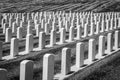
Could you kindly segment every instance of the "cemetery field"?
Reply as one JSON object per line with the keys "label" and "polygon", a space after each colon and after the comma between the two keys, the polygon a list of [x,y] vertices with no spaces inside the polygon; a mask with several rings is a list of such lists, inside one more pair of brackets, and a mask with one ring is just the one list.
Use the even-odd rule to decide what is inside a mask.
{"label": "cemetery field", "polygon": [[[111,0],[88,0],[84,1],[70,0],[58,0],[50,1],[46,0],[42,1],[24,0],[20,1],[16,0],[0,0],[0,10],[1,14],[0,27],[0,79],[6,80],[8,77],[8,80],[119,80],[120,78],[120,64],[119,66],[120,58],[120,12],[119,14],[120,8],[120,2]],[[119,12],[112,12],[114,10]],[[106,12],[110,10],[111,12]],[[83,12],[88,11],[90,12]]]}
{"label": "cemetery field", "polygon": [[12,0],[1,0],[0,3],[0,12],[30,12],[45,11],[64,11],[62,10],[67,11],[94,11],[96,12],[105,11],[109,10],[107,11],[119,11],[120,7],[120,5],[119,7],[120,2],[119,2],[115,0],[86,0],[83,2],[79,0],[78,1],[76,0],[64,0],[46,1],[48,0],[44,1],[30,0],[31,1],[27,0],[20,1]]}
{"label": "cemetery field", "polygon": [[[34,80],[42,79],[42,74],[43,56],[47,53],[51,53],[55,54],[55,73],[53,74],[60,73],[61,67],[61,53],[63,52],[61,52],[64,47],[68,47],[71,48],[72,51],[71,52],[72,56],[71,54],[71,66],[75,65],[75,58],[76,48],[75,50],[76,44],[80,41],[75,41],[77,42],[66,43],[62,44],[64,45],[58,46],[57,45],[51,48],[49,48],[45,50],[43,49],[42,51],[36,52],[33,51],[26,55],[22,56],[17,56],[17,58],[10,60],[5,61],[1,61],[0,66],[2,68],[3,68],[7,69],[8,73],[7,72],[8,76],[8,79],[11,80],[19,80],[19,73],[20,65],[19,63],[24,60],[30,60],[34,61]],[[119,67],[117,63],[119,62],[119,56],[120,58],[119,52],[117,52],[113,54],[102,60],[97,62],[92,65],[89,66],[85,69],[81,70],[81,73],[78,73],[82,76],[79,77],[79,80],[100,80],[105,76],[106,79],[107,74],[108,70],[112,72],[111,70],[113,69],[114,70],[113,68],[115,68]],[[97,40],[98,42],[98,37],[99,35],[103,35],[107,36],[107,31],[106,33],[100,34],[90,37],[86,38],[87,39],[82,39],[81,42],[84,42],[86,46],[85,47],[84,59],[87,59],[88,57],[88,53],[87,48],[88,50],[88,44],[87,46],[89,39],[93,38]],[[5,54],[5,55],[10,53],[8,49]],[[96,51],[98,51],[98,48],[96,48]],[[113,62],[115,61],[117,60],[117,62]],[[106,75],[102,75],[102,74],[106,74]],[[98,45],[95,46],[98,47]],[[21,45],[23,45],[22,43]],[[109,67],[111,68],[108,68]]]}

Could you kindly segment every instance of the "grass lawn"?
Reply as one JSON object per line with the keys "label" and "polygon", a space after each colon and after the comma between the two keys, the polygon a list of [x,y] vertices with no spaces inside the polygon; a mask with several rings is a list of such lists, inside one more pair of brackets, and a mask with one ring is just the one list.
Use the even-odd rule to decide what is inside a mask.
{"label": "grass lawn", "polygon": [[[91,74],[82,80],[120,80],[120,56],[118,56],[118,57],[113,59],[113,60],[102,66]],[[116,53],[116,54],[120,54],[120,51]]]}

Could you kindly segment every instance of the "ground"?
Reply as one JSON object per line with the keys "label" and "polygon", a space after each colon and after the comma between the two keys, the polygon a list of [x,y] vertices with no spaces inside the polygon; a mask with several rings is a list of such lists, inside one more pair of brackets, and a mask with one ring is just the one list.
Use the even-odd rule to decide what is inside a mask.
{"label": "ground", "polygon": [[79,0],[51,0],[53,1],[47,0],[0,0],[0,12],[30,12],[45,11],[56,11],[60,10],[71,11],[93,11],[97,12],[104,11],[119,11],[120,9],[120,4],[119,6],[120,2],[117,0],[81,0],[83,1]]}
{"label": "ground", "polygon": [[[84,79],[82,80],[120,80],[120,63],[119,65],[120,61],[120,55],[119,57],[115,59],[112,61],[111,61],[107,64],[101,67],[91,74]],[[116,53],[119,54],[120,52]]]}

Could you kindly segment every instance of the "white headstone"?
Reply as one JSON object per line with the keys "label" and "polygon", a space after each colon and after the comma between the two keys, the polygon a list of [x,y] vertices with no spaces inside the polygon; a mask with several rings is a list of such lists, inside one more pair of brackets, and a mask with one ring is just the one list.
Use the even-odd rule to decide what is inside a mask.
{"label": "white headstone", "polygon": [[63,29],[62,22],[63,21],[59,21],[58,27],[59,25],[59,32],[61,29],[62,27]]}
{"label": "white headstone", "polygon": [[41,31],[40,25],[38,24],[34,25],[36,26],[36,36],[39,36],[39,32]]}
{"label": "white headstone", "polygon": [[41,28],[44,29],[45,24],[45,20],[43,19],[42,18],[41,24]]}
{"label": "white headstone", "polygon": [[20,80],[33,80],[33,61],[29,60],[25,60],[21,62],[20,65]]}
{"label": "white headstone", "polygon": [[106,20],[106,27],[105,31],[109,31],[109,26],[110,28],[109,21],[110,20]]}
{"label": "white headstone", "polygon": [[22,27],[18,27],[17,30],[17,37],[20,41],[23,37],[23,33],[24,35],[23,31],[24,31]]}
{"label": "white headstone", "polygon": [[5,69],[0,69],[0,79],[3,80],[7,80],[7,70]]}
{"label": "white headstone", "polygon": [[8,28],[6,23],[4,23],[3,28],[3,34],[7,33],[6,32],[7,27]]}
{"label": "white headstone", "polygon": [[84,43],[80,43],[82,42],[76,44],[76,67],[79,68],[84,65],[84,57],[85,47]]}
{"label": "white headstone", "polygon": [[100,30],[99,22],[96,22],[96,32],[94,33],[99,34]]}
{"label": "white headstone", "polygon": [[27,22],[29,19],[29,14],[31,13],[27,13]]}
{"label": "white headstone", "polygon": [[89,40],[88,51],[88,58],[91,63],[94,59],[95,61],[96,49],[96,43],[95,39],[91,39]]}
{"label": "white headstone", "polygon": [[91,22],[90,29],[90,34],[88,35],[92,36],[94,33],[94,26],[93,22]]}
{"label": "white headstone", "polygon": [[2,59],[3,51],[3,43],[4,42],[0,41],[0,61]]}
{"label": "white headstone", "polygon": [[19,21],[18,16],[14,19],[16,19],[16,23],[18,27],[19,25]]}
{"label": "white headstone", "polygon": [[69,26],[70,26],[68,21],[65,22],[65,27],[67,33],[69,30]]}
{"label": "white headstone", "polygon": [[70,72],[71,62],[71,49],[67,48],[63,48],[62,50],[62,54],[61,65],[61,73],[64,77],[66,75]]}
{"label": "white headstone", "polygon": [[10,17],[9,20],[9,29],[12,25],[12,21]]}
{"label": "white headstone", "polygon": [[2,20],[0,15],[1,23],[1,27],[3,28],[4,27],[5,19],[3,17]]}
{"label": "white headstone", "polygon": [[73,41],[74,37],[74,27],[70,27],[69,32],[69,41]]}
{"label": "white headstone", "polygon": [[117,29],[117,20],[115,16],[114,21],[114,29]]}
{"label": "white headstone", "polygon": [[114,49],[117,50],[118,50],[118,49],[120,45],[120,31],[118,29],[116,32],[115,30],[114,41]]}
{"label": "white headstone", "polygon": [[99,39],[98,50],[98,54],[100,58],[101,57],[105,54],[105,36],[101,35],[100,34]]}
{"label": "white headstone", "polygon": [[113,30],[113,19],[111,19],[110,22],[111,23],[110,26],[110,30]]}
{"label": "white headstone", "polygon": [[56,31],[51,30],[50,37],[50,46],[53,47],[54,45],[55,43],[56,45]]}
{"label": "white headstone", "polygon": [[55,31],[56,31],[56,26],[54,22],[53,24],[55,25],[52,25],[52,30]]}
{"label": "white headstone", "polygon": [[80,40],[82,35],[82,30],[80,25],[78,25],[77,28],[77,40]]}
{"label": "white headstone", "polygon": [[104,20],[102,20],[101,25],[101,32],[104,32],[105,30],[105,24]]}
{"label": "white headstone", "polygon": [[10,52],[10,56],[12,57],[16,57],[14,56],[18,55],[18,51],[19,47],[18,39],[14,38],[12,38],[11,41]]}
{"label": "white headstone", "polygon": [[60,33],[60,42],[62,45],[65,41],[66,37],[66,32],[64,28],[61,28]]}
{"label": "white headstone", "polygon": [[112,50],[112,46],[113,48],[112,43],[112,33],[108,33],[107,36],[107,54],[110,54]]}
{"label": "white headstone", "polygon": [[10,42],[10,41],[12,37],[12,30],[9,28],[6,29],[5,38],[5,42]]}
{"label": "white headstone", "polygon": [[88,26],[89,25],[85,24],[84,29],[84,33],[83,37],[87,37],[88,35]]}
{"label": "white headstone", "polygon": [[15,33],[16,35],[17,27],[16,22],[13,22],[12,25],[12,33]]}
{"label": "white headstone", "polygon": [[25,46],[26,53],[28,53],[33,50],[33,35],[31,34],[27,34],[26,39],[26,48]]}
{"label": "white headstone", "polygon": [[47,23],[45,23],[45,29],[44,29],[47,36],[49,33],[49,29],[50,25],[49,27]]}
{"label": "white headstone", "polygon": [[41,51],[44,47],[45,49],[46,39],[45,41],[46,37],[45,39],[46,35],[45,32],[39,32],[39,48]]}
{"label": "white headstone", "polygon": [[54,55],[52,54],[45,54],[43,60],[43,75],[42,80],[53,80],[54,74]]}
{"label": "white headstone", "polygon": [[120,18],[118,18],[118,28],[120,28]]}
{"label": "white headstone", "polygon": [[27,32],[27,34],[32,34],[32,27],[30,23],[32,22],[28,21]]}

